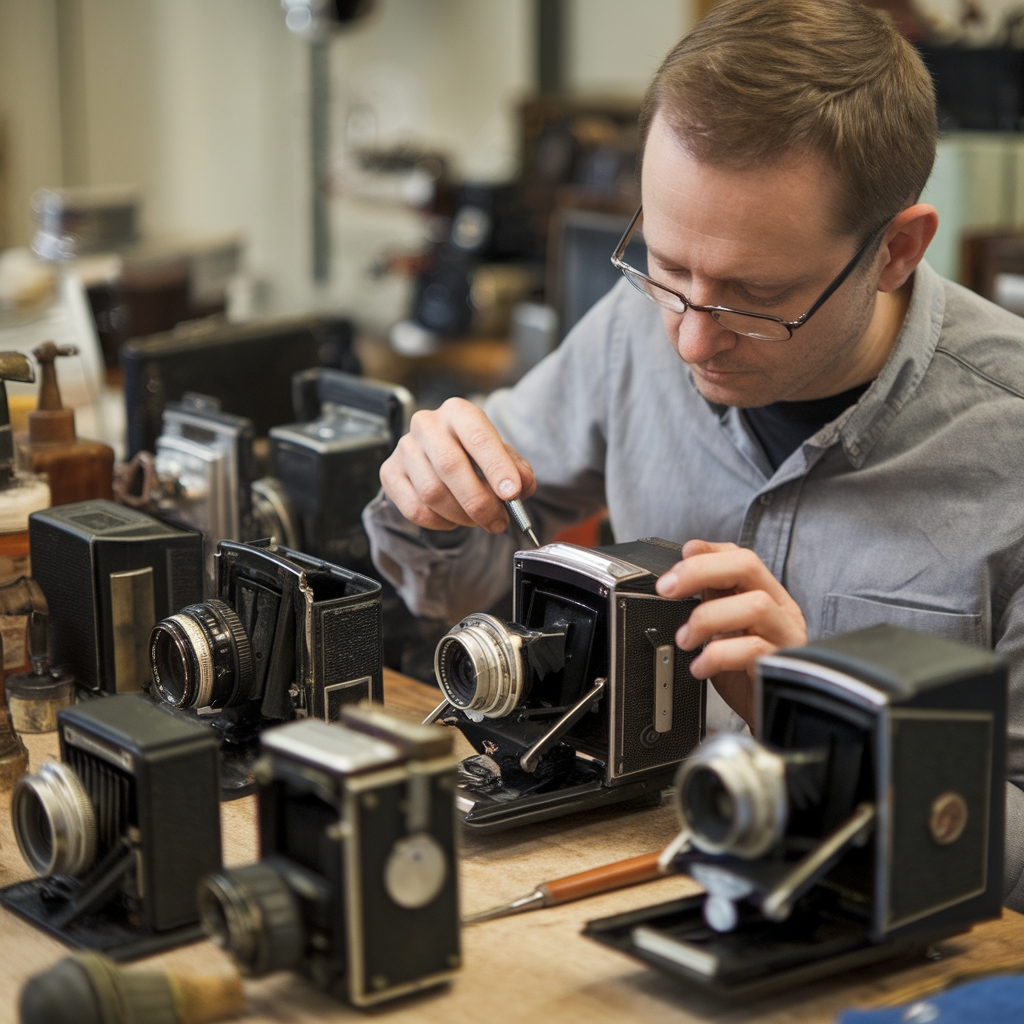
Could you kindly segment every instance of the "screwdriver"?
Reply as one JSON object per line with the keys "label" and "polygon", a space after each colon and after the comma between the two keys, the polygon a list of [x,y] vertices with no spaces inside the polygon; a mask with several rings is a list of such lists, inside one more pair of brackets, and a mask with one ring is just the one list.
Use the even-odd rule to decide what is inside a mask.
{"label": "screwdriver", "polygon": [[464,917],[463,925],[474,924],[531,910],[554,906],[662,877],[668,871],[661,865],[662,851],[618,861],[540,884],[533,892],[503,905]]}
{"label": "screwdriver", "polygon": [[536,548],[541,546],[533,528],[532,522],[521,500],[518,498],[503,502],[510,516],[520,531],[528,537]]}

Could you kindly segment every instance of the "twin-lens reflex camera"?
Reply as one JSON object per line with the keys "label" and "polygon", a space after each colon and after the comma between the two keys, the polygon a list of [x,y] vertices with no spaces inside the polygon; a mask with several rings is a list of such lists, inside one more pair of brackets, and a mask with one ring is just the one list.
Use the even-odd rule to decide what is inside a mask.
{"label": "twin-lens reflex camera", "polygon": [[174,717],[142,695],[121,695],[80,703],[57,713],[61,761],[48,761],[16,783],[11,802],[12,825],[22,856],[37,877],[0,890],[0,903],[70,946],[98,950],[118,960],[133,959],[201,938],[196,892],[200,879],[221,867],[221,848],[217,739],[210,729]]}
{"label": "twin-lens reflex camera", "polygon": [[661,598],[655,591],[656,579],[679,560],[679,546],[664,540],[648,539],[591,550],[559,542],[515,554],[512,622],[482,612],[469,615],[442,638],[435,651],[435,672],[445,700],[427,719],[458,727],[478,753],[461,763],[458,802],[468,825],[478,830],[496,830],[619,801],[634,800],[656,802],[682,759],[688,756],[704,735],[705,685],[688,671],[695,654],[678,649],[673,638],[698,602]]}
{"label": "twin-lens reflex camera", "polygon": [[307,718],[265,731],[257,770],[261,859],[252,865],[215,872],[200,885],[199,903],[203,926],[214,941],[231,954],[244,974],[259,977],[278,970],[297,970],[324,989],[362,1007],[450,980],[461,964],[454,800],[456,760],[452,757],[452,735],[443,729],[406,724],[370,708],[345,708],[339,726]]}
{"label": "twin-lens reflex camera", "polygon": [[675,788],[682,833],[664,859],[702,884],[706,894],[589,923],[588,936],[721,995],[751,996],[924,947],[1002,913],[1007,667],[1000,655],[948,640],[883,624],[765,657],[758,662],[756,737],[722,732],[706,741],[680,768]]}

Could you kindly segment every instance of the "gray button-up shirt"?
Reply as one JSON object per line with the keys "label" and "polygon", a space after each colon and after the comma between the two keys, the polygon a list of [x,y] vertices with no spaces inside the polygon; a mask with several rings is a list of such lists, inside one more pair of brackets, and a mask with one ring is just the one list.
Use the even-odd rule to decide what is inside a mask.
{"label": "gray button-up shirt", "polygon": [[[674,540],[732,541],[755,551],[801,607],[812,639],[884,622],[997,648],[1011,660],[1006,886],[1010,906],[1024,905],[1024,713],[1024,321],[941,277],[923,263],[916,272],[912,300],[896,346],[884,369],[859,401],[801,445],[775,471],[738,410],[702,399],[663,330],[659,309],[622,281],[588,313],[557,350],[514,387],[493,393],[484,408],[504,439],[530,461],[538,480],[537,494],[527,503],[543,543],[564,527],[607,505],[615,538],[625,541],[652,535]],[[517,536],[463,528],[449,535],[420,531],[381,496],[363,513],[376,562],[417,612],[455,621],[468,611],[485,609],[509,589]]]}

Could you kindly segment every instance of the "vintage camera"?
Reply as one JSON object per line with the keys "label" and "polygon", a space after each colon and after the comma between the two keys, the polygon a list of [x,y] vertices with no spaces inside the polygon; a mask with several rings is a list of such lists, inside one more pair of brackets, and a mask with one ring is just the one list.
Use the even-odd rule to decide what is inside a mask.
{"label": "vintage camera", "polygon": [[81,687],[105,693],[137,691],[148,686],[150,679],[148,648],[150,634],[156,621],[203,597],[202,539],[199,534],[169,525],[139,511],[105,500],[97,499],[34,512],[28,521],[33,576],[41,587],[49,607],[52,663],[67,665]]}
{"label": "vintage camera", "polygon": [[461,964],[454,805],[455,773],[451,734],[444,730],[407,724],[368,708],[345,708],[339,726],[308,719],[266,731],[258,770],[261,861],[214,874],[201,884],[198,904],[206,934],[231,954],[245,974],[258,977],[281,969],[299,970],[324,989],[363,1007],[449,980]]}
{"label": "vintage camera", "polygon": [[300,422],[270,429],[273,474],[296,513],[301,526],[303,550],[316,557],[363,572],[373,573],[368,542],[360,520],[363,509],[380,490],[379,469],[408,428],[415,402],[404,387],[365,380],[340,371],[320,368],[295,374],[292,381],[294,411]]}
{"label": "vintage camera", "polygon": [[223,735],[225,761],[223,783],[226,789],[248,789],[260,729],[301,715],[334,721],[345,705],[367,700],[383,702],[380,584],[372,579],[263,540],[247,544],[223,541],[217,552],[219,586],[217,599],[190,605],[156,624],[149,643],[154,695],[170,706],[200,715]]}
{"label": "vintage camera", "polygon": [[689,673],[694,654],[678,650],[673,638],[697,602],[668,600],[656,595],[655,580],[679,560],[679,546],[663,540],[648,539],[593,550],[559,542],[515,555],[512,622],[482,613],[471,614],[443,637],[436,650],[434,670],[446,699],[428,719],[458,726],[479,754],[462,763],[458,800],[467,824],[481,830],[494,830],[622,800],[656,799],[679,763],[699,743],[704,731],[705,685]]}
{"label": "vintage camera", "polygon": [[1007,678],[1005,661],[988,651],[883,624],[763,658],[758,663],[756,740],[744,734],[717,734],[682,765],[675,787],[682,828],[673,864],[704,886],[707,894],[589,924],[587,934],[669,972],[724,994],[752,995],[916,949],[1000,915],[1002,894]]}
{"label": "vintage camera", "polygon": [[326,316],[279,319],[259,319],[241,324],[229,324],[215,317],[180,325],[173,330],[127,341],[119,348],[126,403],[128,455],[154,450],[166,402],[180,401],[185,393],[201,391],[216,398],[235,413],[252,421],[258,436],[265,437],[271,427],[288,421],[291,415],[291,374],[320,363],[358,374],[360,364],[353,350],[354,330],[349,320]]}
{"label": "vintage camera", "polygon": [[61,762],[44,762],[37,772],[22,777],[12,795],[11,814],[16,840],[27,863],[38,877],[0,890],[0,902],[69,945],[103,951],[115,959],[133,959],[202,937],[195,893],[200,879],[221,866],[217,739],[210,729],[177,720],[142,695],[123,695],[76,705],[58,713]]}
{"label": "vintage camera", "polygon": [[255,479],[253,448],[255,434],[252,420],[222,412],[217,398],[187,392],[180,403],[167,403],[163,413],[163,431],[156,441],[155,455],[150,462],[143,453],[137,456],[118,488],[122,502],[144,509],[173,524],[199,531],[203,535],[206,561],[206,593],[216,593],[214,555],[221,540],[249,541],[265,537],[287,546],[301,548],[301,528],[286,494],[274,478]]}

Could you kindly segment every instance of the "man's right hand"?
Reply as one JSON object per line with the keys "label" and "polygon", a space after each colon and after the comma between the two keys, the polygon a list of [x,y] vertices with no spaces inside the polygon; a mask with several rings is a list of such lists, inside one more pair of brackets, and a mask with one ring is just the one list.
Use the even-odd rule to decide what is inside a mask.
{"label": "man's right hand", "polygon": [[493,533],[503,532],[508,526],[508,516],[502,501],[531,496],[537,487],[532,468],[516,451],[504,443],[482,410],[464,399],[451,398],[435,411],[420,410],[413,415],[408,433],[402,437],[393,453],[383,464],[379,475],[386,494],[408,520],[431,530],[449,530],[459,526],[481,526]]}

